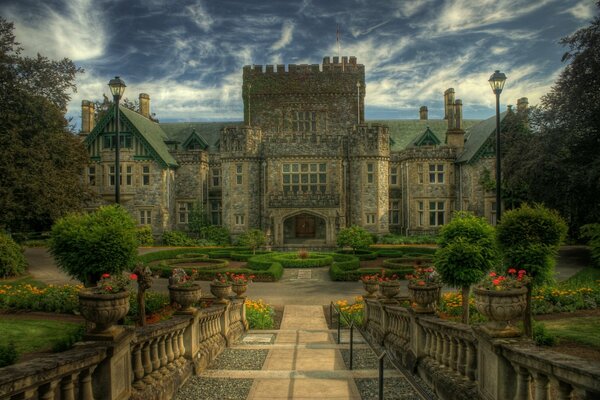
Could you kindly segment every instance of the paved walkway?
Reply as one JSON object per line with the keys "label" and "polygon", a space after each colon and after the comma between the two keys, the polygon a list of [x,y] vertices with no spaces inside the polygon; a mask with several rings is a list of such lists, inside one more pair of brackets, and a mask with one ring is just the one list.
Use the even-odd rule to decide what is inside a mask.
{"label": "paved walkway", "polygon": [[[285,309],[280,329],[276,331],[250,331],[242,343],[251,342],[252,336],[265,337],[270,333],[276,335],[273,343],[260,345],[254,344],[242,344],[234,346],[234,350],[244,350],[269,349],[261,370],[253,370],[209,369],[200,374],[200,379],[253,379],[252,384],[246,399],[253,400],[309,399],[356,400],[363,399],[354,379],[375,381],[379,372],[375,369],[357,369],[348,371],[340,350],[348,348],[348,344],[337,345],[333,337],[334,331],[328,329],[322,306],[287,305]],[[413,399],[418,398],[411,388],[401,393],[397,393],[397,399]],[[396,370],[386,370],[385,378],[405,381]],[[366,351],[366,344],[356,344],[355,349]]]}

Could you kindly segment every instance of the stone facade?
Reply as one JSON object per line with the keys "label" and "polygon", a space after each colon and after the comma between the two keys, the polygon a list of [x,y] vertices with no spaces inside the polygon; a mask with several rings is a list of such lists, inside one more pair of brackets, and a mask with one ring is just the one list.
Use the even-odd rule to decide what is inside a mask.
{"label": "stone facade", "polygon": [[[122,202],[142,225],[151,225],[155,235],[170,229],[186,230],[190,209],[201,204],[214,224],[224,224],[235,236],[253,227],[264,230],[273,246],[334,246],[339,228],[357,224],[380,236],[391,231],[407,234],[432,233],[449,221],[454,210],[470,210],[493,221],[495,206],[488,172],[495,168],[491,140],[495,126],[489,121],[462,121],[462,101],[455,98],[454,89],[444,92],[445,120],[428,120],[427,106],[420,107],[418,121],[385,121],[369,123],[364,122],[365,67],[353,57],[325,57],[322,64],[307,65],[247,66],[243,68],[244,121],[234,126],[213,123],[159,124],[150,117],[150,97],[146,94],[140,94],[141,114],[121,107],[121,135],[129,138],[122,142]],[[86,177],[98,195],[89,208],[114,200],[114,181],[110,174],[114,164],[114,151],[109,138],[115,133],[114,108],[95,125],[90,120],[90,102],[84,101],[82,107],[85,125],[82,134],[90,151],[91,161]]]}

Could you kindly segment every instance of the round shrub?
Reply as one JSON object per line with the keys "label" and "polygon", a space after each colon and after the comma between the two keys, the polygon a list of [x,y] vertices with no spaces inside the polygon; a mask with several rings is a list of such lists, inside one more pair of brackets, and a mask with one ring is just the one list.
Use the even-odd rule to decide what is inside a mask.
{"label": "round shrub", "polygon": [[141,227],[137,227],[137,236],[139,244],[139,246],[143,246],[147,247],[155,245],[154,244],[154,238],[152,232],[152,230],[150,226],[145,226]]}
{"label": "round shrub", "polygon": [[338,233],[337,238],[337,245],[340,247],[349,247],[356,251],[359,249],[366,248],[373,243],[373,239],[372,235],[368,231],[361,227],[354,225],[349,227],[341,229]]}
{"label": "round shrub", "polygon": [[23,254],[22,248],[8,235],[0,232],[0,277],[5,278],[20,275],[26,272],[27,263]]}
{"label": "round shrub", "polygon": [[82,214],[70,214],[58,220],[51,229],[50,250],[56,261],[58,266],[68,274],[88,286],[94,285],[103,273],[116,274],[133,267],[137,259],[137,248],[138,244],[136,224],[130,214],[123,208],[117,205],[113,205],[100,208],[92,213]]}
{"label": "round shrub", "polygon": [[204,239],[213,243],[217,245],[227,245],[231,243],[231,239],[229,231],[226,227],[210,225],[200,228],[200,236]]}
{"label": "round shrub", "polygon": [[285,253],[274,256],[272,259],[282,264],[283,268],[304,268],[321,267],[331,265],[333,259],[330,255],[320,254],[309,254],[307,258],[301,258],[295,253]]}

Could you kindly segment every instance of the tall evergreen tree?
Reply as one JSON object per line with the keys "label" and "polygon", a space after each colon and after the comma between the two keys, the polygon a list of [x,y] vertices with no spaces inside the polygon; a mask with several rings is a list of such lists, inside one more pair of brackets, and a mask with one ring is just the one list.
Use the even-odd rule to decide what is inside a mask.
{"label": "tall evergreen tree", "polygon": [[21,56],[22,49],[15,40],[13,24],[0,17],[0,210],[0,227],[12,231],[47,230],[55,219],[69,211],[79,208],[87,192],[80,175],[87,159],[86,151],[80,140],[71,132],[65,114],[71,92],[76,90],[74,82],[76,74],[84,72],[68,59],[54,61],[40,55],[33,58]]}

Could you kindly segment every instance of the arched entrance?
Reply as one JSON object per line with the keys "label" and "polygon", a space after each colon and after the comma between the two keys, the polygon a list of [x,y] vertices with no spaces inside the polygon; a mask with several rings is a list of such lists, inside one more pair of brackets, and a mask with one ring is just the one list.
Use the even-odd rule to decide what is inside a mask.
{"label": "arched entrance", "polygon": [[284,220],[284,244],[302,244],[308,242],[325,241],[326,237],[326,223],[325,219],[313,214],[305,213],[294,215]]}

